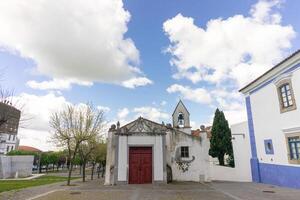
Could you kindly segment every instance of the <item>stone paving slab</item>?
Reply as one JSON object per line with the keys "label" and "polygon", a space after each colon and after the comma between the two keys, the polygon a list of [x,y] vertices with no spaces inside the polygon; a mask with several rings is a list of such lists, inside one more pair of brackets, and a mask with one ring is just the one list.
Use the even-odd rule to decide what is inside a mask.
{"label": "stone paving slab", "polygon": [[167,191],[159,190],[161,191],[153,190],[154,191],[146,190],[135,190],[130,192],[122,190],[113,191],[57,191],[47,195],[43,197],[38,198],[35,200],[56,200],[60,199],[69,200],[80,200],[84,199],[91,200],[146,200],[203,200],[235,200],[229,197],[222,193],[215,191],[214,192],[208,191]]}
{"label": "stone paving slab", "polygon": [[66,187],[68,186],[62,186],[62,183],[48,185],[25,189],[13,194],[9,200],[61,200],[110,200],[187,200],[265,200],[300,200],[300,190],[271,186],[271,185],[251,183],[221,182],[205,183],[181,182],[169,184],[155,185],[129,185],[107,186],[103,186],[103,179],[96,179],[92,181],[87,179],[87,182],[83,183],[79,180],[75,181],[77,186]]}
{"label": "stone paving slab", "polygon": [[[65,186],[66,182],[67,181],[62,181],[64,182],[59,182],[45,185],[37,186],[26,188],[19,190],[14,190],[6,192],[0,193],[0,200],[23,200],[31,198],[31,197],[46,193],[48,193],[48,192],[60,189],[66,190],[72,188],[70,187],[75,188],[79,186]],[[72,180],[71,183],[74,184],[80,183],[82,181],[79,179],[75,180]]]}
{"label": "stone paving slab", "polygon": [[227,182],[214,182],[210,184],[212,188],[213,188],[226,194],[233,196],[238,200],[292,200],[300,200],[300,190],[281,187],[273,186],[273,185],[254,183],[247,183]]}

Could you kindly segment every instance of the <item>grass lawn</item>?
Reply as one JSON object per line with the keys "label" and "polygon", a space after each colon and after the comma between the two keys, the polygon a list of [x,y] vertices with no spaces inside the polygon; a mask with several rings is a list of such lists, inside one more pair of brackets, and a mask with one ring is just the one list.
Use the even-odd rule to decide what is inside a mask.
{"label": "grass lawn", "polygon": [[[47,176],[42,176],[34,179],[28,180],[4,180],[0,181],[0,193],[6,191],[15,190],[29,187],[42,185],[65,181],[67,180],[67,177],[53,176],[49,176],[45,175]],[[74,177],[71,179],[75,179],[78,177]]]}

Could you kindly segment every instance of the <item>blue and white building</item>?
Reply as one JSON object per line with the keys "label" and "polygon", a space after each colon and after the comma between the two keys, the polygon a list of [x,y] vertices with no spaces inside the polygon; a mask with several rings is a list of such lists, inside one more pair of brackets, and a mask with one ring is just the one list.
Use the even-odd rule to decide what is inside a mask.
{"label": "blue and white building", "polygon": [[278,64],[258,78],[239,91],[245,94],[248,119],[248,124],[251,148],[251,157],[250,161],[251,165],[252,178],[254,182],[258,182],[296,188],[300,188],[300,50],[299,50]]}

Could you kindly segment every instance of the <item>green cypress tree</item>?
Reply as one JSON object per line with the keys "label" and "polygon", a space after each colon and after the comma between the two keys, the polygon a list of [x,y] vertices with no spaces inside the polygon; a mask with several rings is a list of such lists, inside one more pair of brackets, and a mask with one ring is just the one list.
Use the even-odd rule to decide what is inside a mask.
{"label": "green cypress tree", "polygon": [[230,156],[233,160],[233,152],[231,138],[231,131],[229,127],[228,122],[225,117],[223,112],[218,109],[216,109],[211,133],[212,135],[210,141],[210,145],[209,154],[213,157],[217,157],[220,165],[224,166],[224,155],[226,154]]}

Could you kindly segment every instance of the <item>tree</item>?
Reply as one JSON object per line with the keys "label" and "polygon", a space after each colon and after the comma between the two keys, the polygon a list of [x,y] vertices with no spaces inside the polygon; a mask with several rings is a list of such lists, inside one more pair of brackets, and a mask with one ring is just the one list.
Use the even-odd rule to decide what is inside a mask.
{"label": "tree", "polygon": [[64,168],[64,166],[67,160],[66,158],[67,156],[65,151],[59,151],[58,153],[57,151],[58,159],[57,166],[56,166],[57,168],[57,172],[59,169],[59,167]]}
{"label": "tree", "polygon": [[[91,180],[93,180],[93,177],[96,164],[98,164],[100,169],[101,166],[104,169],[106,162],[106,142],[105,144],[102,140],[101,142],[98,142],[95,148],[92,152],[90,158],[90,160],[92,164]],[[98,170],[98,179],[100,176],[100,170]],[[102,178],[104,174],[104,170],[102,170]]]}
{"label": "tree", "polygon": [[82,168],[82,181],[85,182],[86,174],[85,176],[86,169],[86,165],[90,158],[90,156],[93,151],[96,147],[96,138],[92,138],[89,140],[85,141],[80,144],[79,149],[79,155],[81,160]]}
{"label": "tree", "polygon": [[52,164],[52,171],[54,171],[55,166],[59,165],[58,164],[59,159],[59,155],[58,152],[49,152],[49,156],[48,154],[49,158],[49,163]]}
{"label": "tree", "polygon": [[41,152],[40,163],[40,173],[42,169],[42,166],[46,166],[46,173],[48,173],[48,167],[50,163],[51,165],[51,161],[50,154],[49,152],[43,152],[42,154]]}
{"label": "tree", "polygon": [[90,140],[100,133],[102,129],[104,120],[103,110],[96,109],[95,110],[91,104],[89,104],[82,106],[77,106],[69,105],[61,111],[53,114],[50,120],[50,125],[53,130],[52,141],[60,147],[65,147],[68,151],[67,157],[70,162],[70,166],[68,170],[68,178],[67,185],[70,185],[70,181],[72,173],[73,166],[73,162],[78,152],[80,145],[84,142]]}
{"label": "tree", "polygon": [[224,166],[224,158],[225,154],[226,154],[233,157],[232,143],[231,140],[231,131],[229,127],[228,122],[225,117],[223,112],[218,109],[216,109],[211,133],[212,135],[210,141],[210,145],[209,154],[213,157],[217,157],[220,165]]}

